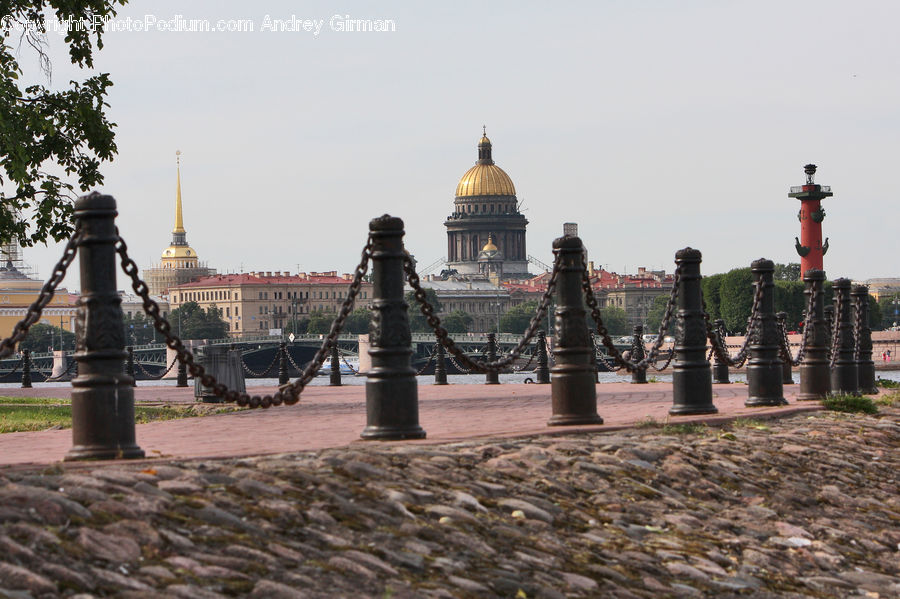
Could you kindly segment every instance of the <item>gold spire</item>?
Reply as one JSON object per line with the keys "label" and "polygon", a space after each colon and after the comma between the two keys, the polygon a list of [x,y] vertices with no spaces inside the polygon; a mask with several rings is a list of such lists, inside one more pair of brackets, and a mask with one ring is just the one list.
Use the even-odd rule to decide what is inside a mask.
{"label": "gold spire", "polygon": [[172,233],[185,233],[185,230],[183,226],[182,205],[180,178],[180,150],[176,150],[177,176],[176,201],[175,225]]}
{"label": "gold spire", "polygon": [[492,234],[489,234],[488,243],[483,246],[482,251],[483,252],[496,251],[498,250],[497,246],[493,243],[492,238]]}

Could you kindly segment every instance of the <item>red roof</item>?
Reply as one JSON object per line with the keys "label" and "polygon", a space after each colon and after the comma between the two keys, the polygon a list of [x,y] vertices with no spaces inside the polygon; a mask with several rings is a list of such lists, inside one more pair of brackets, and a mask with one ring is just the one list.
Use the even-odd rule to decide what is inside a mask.
{"label": "red roof", "polygon": [[301,273],[297,275],[274,275],[268,276],[249,273],[215,275],[206,277],[202,277],[190,282],[175,286],[169,289],[179,289],[205,287],[231,287],[241,285],[299,285],[306,284],[329,285],[348,285],[352,279],[351,275],[337,276],[336,271],[321,273]]}

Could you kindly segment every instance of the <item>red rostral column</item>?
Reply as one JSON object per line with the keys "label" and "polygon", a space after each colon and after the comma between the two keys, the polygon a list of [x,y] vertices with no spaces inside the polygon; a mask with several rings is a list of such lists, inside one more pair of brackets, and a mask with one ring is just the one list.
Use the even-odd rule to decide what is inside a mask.
{"label": "red rostral column", "polygon": [[814,177],[817,167],[813,164],[808,164],[803,168],[807,178],[805,186],[791,186],[789,197],[798,199],[802,202],[798,216],[801,226],[800,240],[795,237],[795,247],[801,258],[801,277],[810,269],[818,269],[823,270],[823,257],[828,249],[828,239],[822,240],[821,224],[825,216],[825,212],[821,205],[821,200],[832,196],[831,187],[814,184]]}

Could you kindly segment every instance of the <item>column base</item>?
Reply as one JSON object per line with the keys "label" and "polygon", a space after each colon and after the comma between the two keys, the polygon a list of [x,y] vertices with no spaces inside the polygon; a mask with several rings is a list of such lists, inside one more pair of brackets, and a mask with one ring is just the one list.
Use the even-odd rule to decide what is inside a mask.
{"label": "column base", "polygon": [[135,444],[131,444],[123,447],[112,447],[101,445],[75,446],[67,452],[63,461],[100,460],[135,459],[141,459],[145,458],[145,452]]}
{"label": "column base", "polygon": [[362,432],[360,437],[365,440],[401,440],[422,439],[426,438],[426,431],[419,425],[405,427],[393,426],[367,426]]}
{"label": "column base", "polygon": [[782,397],[778,398],[750,398],[744,403],[745,407],[776,407],[788,405],[788,401]]}
{"label": "column base", "polygon": [[561,426],[584,425],[599,425],[604,423],[603,419],[597,414],[571,414],[567,415],[564,414],[560,415],[554,415],[547,423],[548,426]]}
{"label": "column base", "polygon": [[667,412],[671,415],[696,415],[715,414],[719,412],[717,408],[713,405],[706,406],[684,405],[679,406],[674,406]]}

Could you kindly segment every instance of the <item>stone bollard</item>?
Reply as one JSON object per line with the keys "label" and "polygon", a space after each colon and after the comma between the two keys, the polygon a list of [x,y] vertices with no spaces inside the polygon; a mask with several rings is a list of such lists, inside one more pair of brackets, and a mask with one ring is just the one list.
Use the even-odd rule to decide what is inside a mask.
{"label": "stone bollard", "polygon": [[[782,356],[782,385],[794,384],[792,376],[792,365],[790,357],[790,346],[789,342],[786,349],[788,356]],[[787,313],[782,311],[776,313],[776,318],[779,331],[787,343],[787,329],[786,327]]]}
{"label": "stone bollard", "polygon": [[559,333],[553,351],[555,363],[551,370],[551,386],[552,416],[547,425],[603,424],[603,419],[597,414],[596,389],[594,370],[591,359],[594,351],[589,338],[582,288],[582,275],[585,268],[583,258],[584,249],[580,238],[573,236],[564,236],[553,241],[553,253],[559,257],[561,263],[556,289],[555,330]]}
{"label": "stone bollard", "polygon": [[810,296],[815,295],[812,306],[812,313],[806,315],[804,335],[807,339],[806,350],[799,368],[800,378],[800,392],[797,399],[802,401],[819,400],[824,399],[831,390],[830,380],[829,349],[830,340],[829,327],[825,314],[825,305],[824,282],[826,278],[825,272],[819,269],[808,269],[804,275],[805,291],[808,306]]}
{"label": "stone bollard", "polygon": [[547,341],[546,334],[543,330],[539,330],[536,349],[537,353],[537,367],[535,371],[536,379],[537,384],[550,384],[550,375],[547,350]]}
{"label": "stone bollard", "polygon": [[673,366],[673,406],[668,412],[673,415],[710,414],[719,412],[712,402],[712,391],[711,368],[706,356],[707,338],[702,296],[700,266],[702,255],[700,251],[689,247],[676,252],[675,263],[681,267],[677,304],[677,312],[678,324],[675,328],[675,336]]}
{"label": "stone bollard", "polygon": [[330,379],[329,386],[342,386],[339,353],[336,339],[335,342],[331,349],[330,362],[331,367],[330,372]]}
{"label": "stone bollard", "polygon": [[[497,347],[496,334],[492,332],[487,334],[486,359],[489,363],[497,360]],[[485,384],[488,385],[499,384],[499,370],[487,370],[485,373]]]}
{"label": "stone bollard", "polygon": [[31,350],[26,349],[22,351],[23,356],[23,360],[21,384],[21,388],[32,388],[31,369]]}
{"label": "stone bollard", "polygon": [[878,394],[878,389],[875,383],[875,369],[872,357],[872,348],[871,329],[869,323],[868,286],[858,285],[853,287],[851,294],[854,300],[857,332],[855,336],[856,340],[856,356],[859,392],[863,394]]}
{"label": "stone bollard", "polygon": [[[643,339],[643,325],[635,325],[633,328],[633,335],[631,357],[632,361],[637,362],[644,359],[645,355]],[[632,371],[632,384],[646,384],[647,380],[646,369]]]}
{"label": "stone bollard", "polygon": [[135,373],[134,366],[134,351],[132,346],[128,346],[127,348],[126,373],[128,376],[132,378],[132,386],[136,387]]}
{"label": "stone bollard", "polygon": [[436,348],[436,352],[434,376],[434,385],[447,385],[446,356],[444,347],[439,341]]}
{"label": "stone bollard", "polygon": [[371,221],[373,292],[369,353],[372,365],[367,374],[366,393],[367,425],[361,434],[362,439],[380,440],[425,438],[426,433],[419,424],[416,371],[412,368],[410,360],[412,352],[407,303],[404,299],[404,259],[406,255],[403,244],[403,220],[385,215]]}
{"label": "stone bollard", "polygon": [[447,385],[447,355],[444,349],[444,346],[439,343],[437,345],[437,356],[435,356],[434,369],[434,385]]}
{"label": "stone bollard", "polygon": [[278,379],[278,385],[284,385],[288,383],[290,379],[289,378],[287,363],[287,349],[286,344],[283,340],[279,345],[279,356]]}
{"label": "stone bollard", "polygon": [[81,294],[78,300],[75,325],[76,341],[75,359],[79,365],[78,374],[72,381],[71,402],[72,406],[73,446],[65,456],[65,460],[143,458],[145,454],[136,444],[135,429],[133,380],[122,371],[125,358],[123,317],[116,282],[117,264],[115,246],[118,237],[115,224],[116,204],[114,197],[95,193],[78,198],[74,206],[74,216],[79,227],[81,238],[78,245],[80,264]]}
{"label": "stone bollard", "polygon": [[[729,373],[729,367],[727,362],[720,360],[717,354],[713,352],[714,363],[713,368],[713,382],[717,384],[730,384]],[[725,321],[722,319],[716,319],[714,322],[715,332],[723,346],[725,346]]]}
{"label": "stone bollard", "polygon": [[179,360],[177,366],[177,376],[176,387],[187,387],[188,383],[187,368],[185,364]]}
{"label": "stone bollard", "polygon": [[774,307],[774,261],[760,258],[751,264],[751,269],[754,279],[754,293],[758,293],[761,286],[762,292],[758,309],[759,313],[754,328],[750,331],[749,356],[747,367],[748,398],[745,402],[746,407],[779,406],[787,404],[783,396],[782,367],[779,351],[779,334]]}
{"label": "stone bollard", "polygon": [[850,279],[840,278],[833,282],[835,310],[835,320],[833,324],[833,334],[837,336],[837,354],[833,360],[834,366],[831,372],[831,387],[833,392],[839,393],[858,394],[859,392],[857,364],[855,359],[854,324],[850,294],[851,286]]}

